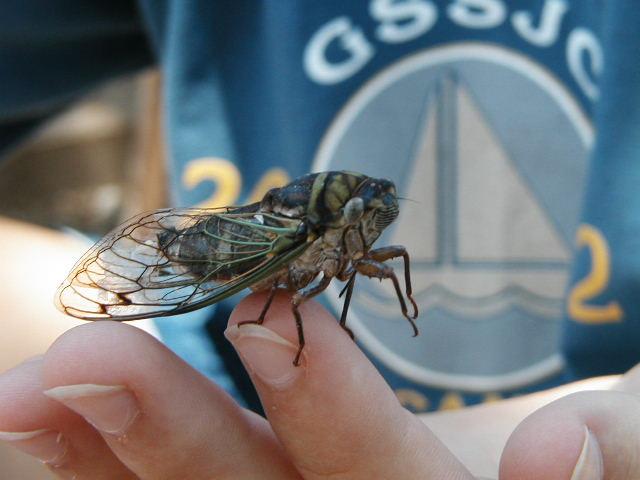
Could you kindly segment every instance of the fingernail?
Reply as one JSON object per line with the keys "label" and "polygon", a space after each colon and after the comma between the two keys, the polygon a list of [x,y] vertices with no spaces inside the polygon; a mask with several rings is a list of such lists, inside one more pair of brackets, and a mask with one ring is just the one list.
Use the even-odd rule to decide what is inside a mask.
{"label": "fingernail", "polygon": [[231,342],[250,372],[266,384],[277,390],[283,390],[290,386],[305,370],[305,359],[304,350],[300,360],[300,366],[294,366],[293,361],[298,351],[298,347],[269,329],[256,324],[248,324],[240,326],[231,326],[226,329],[225,336]]}
{"label": "fingernail", "polygon": [[124,386],[113,386],[90,384],[79,384],[57,387],[44,391],[45,395],[60,402],[83,417],[98,430],[104,433],[119,436],[123,435],[139,414],[140,410],[135,396]]}
{"label": "fingernail", "polygon": [[582,449],[572,475],[571,480],[602,480],[604,475],[604,471],[602,454],[597,439],[589,429],[585,425],[585,437]]}
{"label": "fingernail", "polygon": [[56,467],[60,466],[64,463],[66,454],[68,450],[68,443],[65,437],[61,433],[46,429],[24,432],[0,432],[0,440],[7,442],[23,452],[36,458],[48,465]]}

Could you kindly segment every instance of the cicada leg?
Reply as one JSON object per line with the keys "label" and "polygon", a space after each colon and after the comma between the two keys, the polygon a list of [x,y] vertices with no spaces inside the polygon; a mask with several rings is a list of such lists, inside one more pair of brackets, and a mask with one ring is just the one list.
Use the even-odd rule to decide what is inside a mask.
{"label": "cicada leg", "polygon": [[363,258],[356,261],[353,265],[357,272],[370,278],[391,279],[393,283],[401,308],[402,313],[410,323],[414,331],[414,336],[417,336],[419,332],[412,317],[408,313],[405,300],[400,289],[399,283],[393,269],[387,265],[372,258]]}
{"label": "cicada leg", "polygon": [[303,330],[302,317],[299,311],[299,306],[305,301],[321,293],[327,288],[333,278],[331,277],[324,276],[316,285],[309,286],[298,291],[292,298],[292,311],[294,315],[298,334],[299,348],[297,353],[293,362],[294,366],[299,366],[299,360],[305,344],[304,334]]}
{"label": "cicada leg", "polygon": [[249,320],[240,322],[236,325],[239,327],[243,325],[250,324],[256,324],[261,325],[264,321],[266,314],[269,309],[276,294],[278,289],[277,287],[277,283],[274,283],[270,290],[269,295],[265,304],[257,320]]}
{"label": "cicada leg", "polygon": [[412,304],[413,312],[412,319],[416,319],[418,315],[418,307],[412,295],[412,288],[410,274],[410,262],[409,255],[405,247],[397,245],[395,246],[389,246],[383,247],[369,251],[367,257],[380,262],[384,262],[394,258],[403,257],[404,265],[405,289],[407,297]]}
{"label": "cicada leg", "polygon": [[352,295],[353,290],[355,283],[356,275],[354,271],[349,278],[345,286],[342,290],[339,295],[341,297],[346,293],[340,320],[340,326],[345,330],[352,340],[355,340],[354,334],[350,328],[346,326],[347,315]]}

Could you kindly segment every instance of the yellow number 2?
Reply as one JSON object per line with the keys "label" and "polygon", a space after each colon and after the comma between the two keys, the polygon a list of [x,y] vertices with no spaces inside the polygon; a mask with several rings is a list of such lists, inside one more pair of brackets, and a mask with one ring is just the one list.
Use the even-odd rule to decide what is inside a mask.
{"label": "yellow number 2", "polygon": [[[230,161],[225,159],[212,157],[205,157],[191,160],[185,168],[182,179],[184,187],[191,190],[203,182],[212,182],[216,187],[208,198],[195,206],[202,208],[210,208],[235,205],[239,198],[242,185],[242,179],[239,169]],[[274,167],[265,172],[254,187],[249,196],[249,204],[260,200],[269,189],[283,186],[291,180],[286,171],[280,168]]]}
{"label": "yellow number 2", "polygon": [[242,181],[240,173],[235,165],[226,159],[210,157],[205,157],[190,161],[184,171],[182,181],[184,186],[188,189],[193,189],[199,184],[205,181],[215,182],[216,188],[213,194],[195,207],[209,208],[232,205],[237,201],[241,190]]}
{"label": "yellow number 2", "polygon": [[588,247],[591,255],[591,269],[587,276],[578,282],[571,291],[568,298],[568,312],[570,317],[577,322],[592,324],[610,323],[622,321],[624,313],[618,302],[612,301],[604,305],[591,305],[587,303],[603,292],[607,287],[609,282],[611,265],[609,248],[606,240],[601,232],[591,225],[584,224],[579,227],[576,239],[578,247]]}

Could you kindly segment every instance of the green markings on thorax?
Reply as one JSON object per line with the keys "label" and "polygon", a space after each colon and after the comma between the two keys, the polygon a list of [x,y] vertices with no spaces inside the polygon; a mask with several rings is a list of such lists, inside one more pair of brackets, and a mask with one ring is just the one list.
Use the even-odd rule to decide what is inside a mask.
{"label": "green markings on thorax", "polygon": [[313,184],[307,214],[310,224],[316,228],[338,226],[333,224],[341,220],[341,210],[349,199],[352,197],[357,188],[367,177],[364,175],[353,172],[343,171],[338,172],[327,172],[318,174]]}

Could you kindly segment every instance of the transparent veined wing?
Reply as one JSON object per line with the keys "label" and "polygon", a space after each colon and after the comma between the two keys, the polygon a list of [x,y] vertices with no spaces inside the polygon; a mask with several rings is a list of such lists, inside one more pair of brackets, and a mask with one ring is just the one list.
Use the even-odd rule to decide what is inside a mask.
{"label": "transparent veined wing", "polygon": [[63,312],[75,317],[90,320],[108,319],[127,320],[184,313],[217,302],[271,275],[301,254],[306,249],[307,244],[302,221],[259,212],[259,204],[253,204],[245,207],[214,209],[167,209],[136,216],[108,234],[91,248],[76,264],[56,293],[56,305]]}

